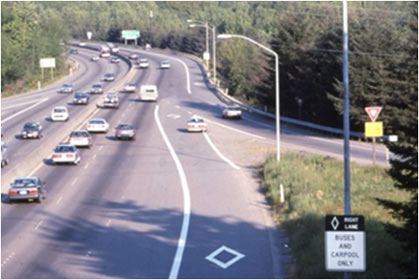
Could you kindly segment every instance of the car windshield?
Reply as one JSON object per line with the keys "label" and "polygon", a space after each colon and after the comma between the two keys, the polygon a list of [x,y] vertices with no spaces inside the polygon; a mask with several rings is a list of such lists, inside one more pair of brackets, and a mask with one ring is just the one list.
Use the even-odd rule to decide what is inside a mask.
{"label": "car windshield", "polygon": [[136,85],[135,83],[127,83],[126,86],[133,87],[137,86]]}
{"label": "car windshield", "polygon": [[27,123],[24,125],[24,129],[36,129],[38,126],[38,124],[36,123]]}
{"label": "car windshield", "polygon": [[88,123],[91,124],[104,124],[104,121],[102,120],[92,120]]}
{"label": "car windshield", "polygon": [[108,73],[104,75],[107,77],[113,77],[113,74],[112,73]]}
{"label": "car windshield", "polygon": [[82,92],[77,92],[75,95],[75,97],[85,97],[85,94]]}
{"label": "car windshield", "polygon": [[61,153],[68,152],[73,152],[75,151],[75,147],[73,146],[57,146],[55,150],[55,152]]}
{"label": "car windshield", "polygon": [[65,84],[61,87],[66,88],[70,88],[71,86],[72,85]]}
{"label": "car windshield", "polygon": [[151,93],[152,93],[156,91],[153,89],[146,89],[146,91],[144,92]]}
{"label": "car windshield", "polygon": [[88,136],[87,132],[83,131],[73,131],[70,135],[70,137],[86,137]]}
{"label": "car windshield", "polygon": [[102,88],[102,85],[98,84],[95,84],[91,87],[96,88]]}
{"label": "car windshield", "polygon": [[236,106],[228,106],[228,108],[227,106],[228,110],[240,110],[240,107]]}
{"label": "car windshield", "polygon": [[67,110],[63,108],[56,108],[55,107],[54,112],[59,113],[64,112]]}
{"label": "car windshield", "polygon": [[141,58],[140,61],[142,62],[146,62],[149,61],[145,58]]}
{"label": "car windshield", "polygon": [[204,122],[203,119],[198,119],[194,118],[196,119],[191,119],[191,121],[189,122],[202,123]]}
{"label": "car windshield", "polygon": [[133,128],[134,127],[130,124],[119,124],[116,129],[127,130],[132,130]]}
{"label": "car windshield", "polygon": [[36,186],[37,180],[35,179],[28,178],[25,178],[21,179],[16,179],[13,184],[13,187],[17,188],[34,187]]}

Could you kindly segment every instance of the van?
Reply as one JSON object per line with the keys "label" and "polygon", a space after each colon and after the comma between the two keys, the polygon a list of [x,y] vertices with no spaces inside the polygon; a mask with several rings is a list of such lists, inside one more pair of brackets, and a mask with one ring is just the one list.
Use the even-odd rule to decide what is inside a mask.
{"label": "van", "polygon": [[141,101],[157,101],[158,95],[157,85],[142,85],[140,89],[140,97]]}

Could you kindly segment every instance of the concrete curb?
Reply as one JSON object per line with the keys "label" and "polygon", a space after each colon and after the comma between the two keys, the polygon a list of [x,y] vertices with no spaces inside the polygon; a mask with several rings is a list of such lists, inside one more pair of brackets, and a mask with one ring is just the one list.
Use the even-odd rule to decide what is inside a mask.
{"label": "concrete curb", "polygon": [[[23,159],[21,163],[10,170],[5,175],[2,171],[1,179],[2,193],[7,193],[10,183],[12,183],[15,178],[27,176],[37,168],[43,164],[45,164],[44,160],[48,158],[51,153],[58,143],[65,141],[71,132],[88,120],[89,117],[97,112],[97,103],[90,103],[83,111],[73,118],[70,117],[69,121],[67,122],[57,131],[51,136],[44,138],[46,141],[41,144],[38,148],[33,151]],[[130,69],[123,79],[110,88],[109,91],[117,91],[123,84],[132,79],[136,71],[129,63]]]}

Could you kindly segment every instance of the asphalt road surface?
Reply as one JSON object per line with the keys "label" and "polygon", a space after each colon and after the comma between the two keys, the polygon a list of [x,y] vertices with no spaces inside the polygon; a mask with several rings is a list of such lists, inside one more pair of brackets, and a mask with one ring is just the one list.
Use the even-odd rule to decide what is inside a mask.
{"label": "asphalt road surface", "polygon": [[[111,129],[106,133],[93,135],[94,143],[91,149],[81,149],[81,164],[53,166],[48,159],[33,173],[47,183],[48,197],[42,204],[30,203],[8,203],[7,194],[2,194],[2,258],[1,277],[7,278],[284,278],[286,273],[283,238],[274,226],[268,204],[260,192],[252,169],[242,159],[249,158],[243,142],[233,139],[247,139],[275,148],[275,127],[272,121],[245,112],[242,120],[222,120],[221,113],[224,104],[205,84],[201,67],[193,60],[179,56],[121,48],[120,55],[127,55],[134,51],[150,60],[149,69],[137,69],[132,81],[138,84],[156,84],[159,90],[158,102],[140,102],[137,93],[120,93],[121,104],[119,109],[99,109],[94,116],[108,120]],[[57,93],[60,83],[46,89],[26,95],[2,99],[2,128],[5,140],[9,147],[10,166],[3,168],[3,175],[12,167],[21,164],[28,152],[40,145],[61,124],[49,122],[48,117],[53,106],[66,105],[73,96]],[[95,51],[80,48],[79,54],[71,57],[80,64],[80,69],[69,78],[76,90],[87,90],[107,72],[115,72],[119,81],[129,70],[127,63],[112,64],[106,59],[95,62],[88,61]],[[312,152],[339,157],[342,152],[342,141],[283,125],[281,133],[284,149]],[[44,128],[44,137],[40,140],[22,140],[16,136],[26,121],[40,121]],[[135,124],[137,136],[135,141],[119,141],[114,138],[114,127],[123,121]],[[208,133],[186,133],[186,122],[195,113],[208,120]],[[352,143],[353,159],[362,163],[370,162],[370,147],[363,143]],[[167,70],[159,69],[159,62],[164,59],[170,60],[171,68]],[[70,106],[70,117],[82,111],[84,106]],[[377,160],[385,165],[385,155],[380,147]],[[100,96],[94,96],[92,102],[96,102]]]}

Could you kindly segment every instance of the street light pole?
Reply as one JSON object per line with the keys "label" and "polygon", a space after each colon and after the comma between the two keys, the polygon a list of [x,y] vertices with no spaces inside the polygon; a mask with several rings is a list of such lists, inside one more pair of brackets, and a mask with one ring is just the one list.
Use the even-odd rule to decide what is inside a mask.
{"label": "street light pole", "polygon": [[276,157],[278,162],[280,162],[280,111],[279,94],[280,90],[279,69],[279,57],[277,53],[263,45],[252,39],[242,35],[230,34],[220,34],[216,37],[219,39],[223,39],[238,38],[244,39],[258,46],[268,52],[275,56],[275,60],[276,82],[276,129],[277,151],[277,155]]}

